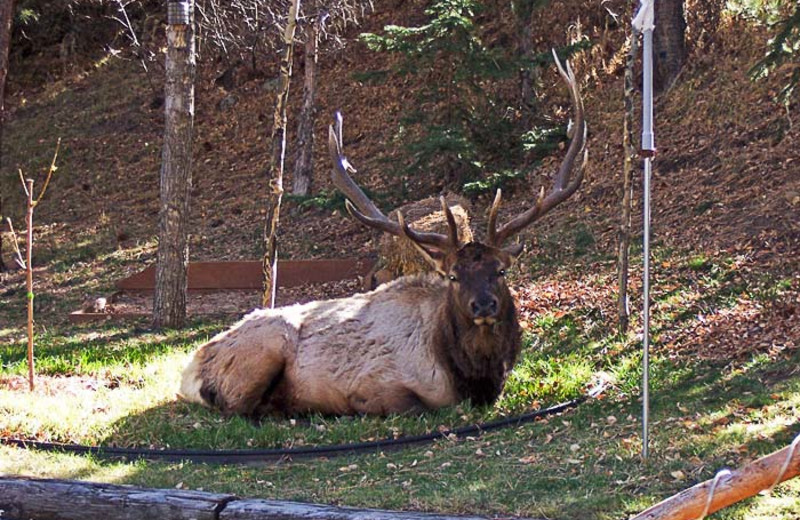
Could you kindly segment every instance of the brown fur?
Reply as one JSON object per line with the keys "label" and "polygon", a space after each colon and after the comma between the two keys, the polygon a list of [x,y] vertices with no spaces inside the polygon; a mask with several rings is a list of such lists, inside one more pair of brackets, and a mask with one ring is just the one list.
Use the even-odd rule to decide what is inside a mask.
{"label": "brown fur", "polygon": [[[409,238],[402,236],[394,236],[387,234],[382,234],[378,245],[379,261],[380,267],[388,272],[390,279],[398,278],[402,276],[432,271],[431,267],[419,254]],[[448,225],[438,197],[430,197],[403,206],[387,214],[391,220],[397,220],[397,213],[402,213],[406,222],[416,230],[426,232],[446,233]],[[459,237],[462,243],[468,243],[473,241],[473,235],[468,214],[470,203],[464,198],[448,192],[445,199],[455,219]],[[377,287],[379,280],[374,280],[371,288]]]}
{"label": "brown fur", "polygon": [[[495,401],[520,350],[520,333],[511,296],[497,270],[507,268],[511,258],[501,251],[478,244],[468,244],[446,262],[459,281],[452,281],[434,273],[403,277],[372,292],[341,299],[322,301],[271,310],[255,310],[238,323],[200,347],[185,370],[179,395],[187,400],[218,408],[225,414],[259,415],[264,413],[385,414],[442,407],[468,399],[479,405]],[[476,292],[494,291],[500,304],[494,324],[477,325],[468,307]]]}

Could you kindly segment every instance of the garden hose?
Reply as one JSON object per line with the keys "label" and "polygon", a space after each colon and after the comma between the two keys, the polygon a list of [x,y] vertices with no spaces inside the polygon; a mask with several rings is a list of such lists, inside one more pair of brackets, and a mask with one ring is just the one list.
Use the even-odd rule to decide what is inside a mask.
{"label": "garden hose", "polygon": [[247,464],[304,458],[319,458],[375,452],[428,443],[445,438],[463,438],[469,436],[479,436],[483,433],[511,426],[518,426],[546,416],[554,415],[575,407],[592,397],[599,395],[603,391],[602,384],[579,397],[550,407],[519,415],[483,423],[479,423],[448,430],[362,442],[306,447],[263,449],[236,449],[218,450],[196,449],[159,449],[88,446],[76,444],[47,442],[8,438],[0,438],[0,443],[25,449],[49,452],[72,453],[82,455],[90,455],[103,459],[119,459],[127,461],[144,460],[168,462],[177,462],[184,461],[219,465],[236,464]]}

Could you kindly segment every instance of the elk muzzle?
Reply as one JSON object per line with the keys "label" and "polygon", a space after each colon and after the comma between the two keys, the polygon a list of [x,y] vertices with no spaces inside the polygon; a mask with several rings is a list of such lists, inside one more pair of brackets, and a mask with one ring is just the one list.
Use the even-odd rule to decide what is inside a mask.
{"label": "elk muzzle", "polygon": [[473,322],[477,325],[493,325],[497,320],[499,308],[499,303],[497,298],[493,294],[486,293],[478,296],[470,300],[469,305],[470,312],[472,313]]}

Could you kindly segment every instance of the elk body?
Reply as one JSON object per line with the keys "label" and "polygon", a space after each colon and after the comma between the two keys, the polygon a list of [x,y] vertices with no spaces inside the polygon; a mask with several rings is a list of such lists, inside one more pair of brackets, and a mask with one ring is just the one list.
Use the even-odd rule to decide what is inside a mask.
{"label": "elk body", "polygon": [[[557,61],[560,73],[570,88],[575,114],[575,131],[550,193],[541,193],[533,206],[497,228],[500,191],[489,211],[487,241],[463,243],[446,202],[441,203],[449,225],[447,234],[414,231],[398,213],[398,222],[388,219],[364,194],[348,174],[354,171],[342,152],[341,117],[329,133],[329,146],[334,164],[334,184],[348,196],[348,212],[360,222],[393,235],[407,237],[435,272],[402,277],[365,294],[274,309],[255,310],[229,329],[198,348],[184,371],[179,395],[186,400],[216,407],[226,414],[260,415],[265,413],[384,414],[442,407],[470,399],[476,406],[495,402],[520,352],[521,334],[512,297],[504,275],[522,249],[521,244],[503,248],[503,243],[575,192],[582,181],[586,134],[582,102],[575,77],[568,64],[565,71]],[[571,174],[577,157],[584,156],[576,175]]]}

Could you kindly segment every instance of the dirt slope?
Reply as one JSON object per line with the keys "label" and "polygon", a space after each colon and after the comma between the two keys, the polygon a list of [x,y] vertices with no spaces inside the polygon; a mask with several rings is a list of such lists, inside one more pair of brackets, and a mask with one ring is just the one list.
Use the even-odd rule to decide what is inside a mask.
{"label": "dirt slope", "polygon": [[[695,50],[676,86],[657,101],[656,114],[657,155],[653,185],[654,238],[657,246],[696,254],[740,256],[750,269],[797,274],[800,248],[800,156],[795,104],[787,110],[773,99],[784,75],[753,84],[746,72],[762,54],[767,33],[742,21],[728,20]],[[21,70],[12,70],[10,112],[3,148],[2,184],[13,209],[21,204],[14,178],[17,168],[36,175],[49,163],[56,138],[62,138],[61,168],[37,214],[40,265],[45,278],[62,251],[70,254],[60,262],[95,262],[95,258],[125,257],[109,267],[104,259],[93,268],[114,270],[109,279],[140,268],[154,259],[163,108],[153,103],[154,93],[137,63],[111,58],[98,64],[86,64],[57,80],[41,84]],[[230,92],[217,87],[213,80],[219,71],[204,63],[198,82],[191,252],[193,260],[256,259],[259,254],[263,220],[263,199],[273,95],[269,78],[245,78]],[[613,266],[607,261],[614,253],[621,164],[621,64],[623,30],[609,22],[609,13],[590,2],[552,2],[552,8],[541,13],[542,41],[561,43],[584,34],[599,44],[576,59],[575,67],[583,81],[590,132],[590,156],[585,183],[578,195],[524,235],[530,245],[525,262],[556,249],[571,250],[575,228],[591,237],[592,248],[604,262],[589,267],[606,280],[613,278]],[[397,157],[396,127],[412,87],[396,80],[383,84],[359,82],[356,74],[387,67],[389,58],[373,55],[353,39],[360,31],[375,31],[387,23],[399,23],[422,7],[417,1],[381,5],[348,35],[349,45],[321,61],[316,189],[329,189],[324,136],[330,113],[337,109],[344,111],[347,153],[360,170],[360,183],[372,189],[391,193],[397,204],[439,191],[432,185],[427,193],[397,191],[398,180],[385,176],[383,165]],[[334,210],[302,210],[289,201],[283,214],[281,248],[284,259],[365,255],[373,250],[375,237]],[[507,216],[527,206],[562,158],[557,153],[516,189],[504,212]],[[552,71],[545,76],[546,95],[543,105],[559,118],[566,107],[566,96]],[[526,281],[537,274],[525,267],[519,276],[529,310],[560,301],[534,295]],[[502,42],[502,23],[487,24],[488,37]],[[587,264],[564,254],[555,256],[555,262]],[[605,310],[612,314],[613,294],[606,294]],[[297,76],[293,103],[299,103]],[[478,212],[488,201],[477,200]],[[635,226],[639,225],[638,195]]]}

